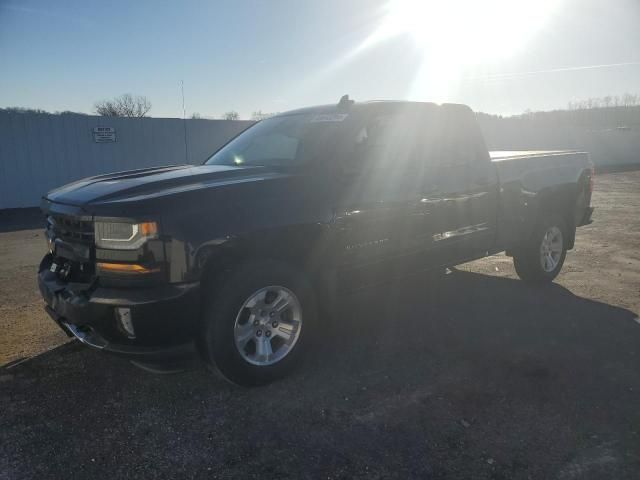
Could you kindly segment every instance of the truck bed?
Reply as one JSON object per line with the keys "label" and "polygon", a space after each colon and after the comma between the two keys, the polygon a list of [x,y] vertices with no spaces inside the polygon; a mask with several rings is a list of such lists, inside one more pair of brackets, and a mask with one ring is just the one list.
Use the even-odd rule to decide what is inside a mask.
{"label": "truck bed", "polygon": [[[502,244],[513,244],[522,234],[523,226],[534,224],[539,207],[529,208],[537,203],[536,197],[549,199],[558,210],[575,211],[575,225],[578,226],[589,223],[592,210],[590,206],[591,188],[585,181],[589,182],[592,166],[588,153],[571,150],[542,150],[540,151],[495,151],[489,152],[492,164],[497,171],[500,187],[500,203],[499,210],[502,216],[502,224],[499,229],[503,232]],[[586,192],[584,196],[577,197],[580,191]],[[588,187],[581,190],[583,184]]]}
{"label": "truck bed", "polygon": [[545,157],[574,154],[583,154],[583,152],[572,150],[542,150],[538,151],[532,150],[527,151],[490,151],[489,153],[492,161],[499,161],[537,157]]}
{"label": "truck bed", "polygon": [[497,169],[500,181],[503,185],[516,180],[522,186],[532,191],[538,191],[544,187],[553,185],[577,183],[584,171],[592,166],[587,152],[567,150],[551,150],[549,151],[495,151],[489,152],[492,163]]}

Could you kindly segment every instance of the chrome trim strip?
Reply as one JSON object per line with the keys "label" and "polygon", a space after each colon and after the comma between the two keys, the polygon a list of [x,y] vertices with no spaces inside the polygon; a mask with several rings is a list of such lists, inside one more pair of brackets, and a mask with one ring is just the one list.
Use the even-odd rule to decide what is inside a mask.
{"label": "chrome trim strip", "polygon": [[79,330],[77,326],[70,324],[66,322],[61,322],[73,335],[76,338],[82,343],[94,348],[103,349],[108,346],[108,342],[100,336],[92,332],[83,332]]}

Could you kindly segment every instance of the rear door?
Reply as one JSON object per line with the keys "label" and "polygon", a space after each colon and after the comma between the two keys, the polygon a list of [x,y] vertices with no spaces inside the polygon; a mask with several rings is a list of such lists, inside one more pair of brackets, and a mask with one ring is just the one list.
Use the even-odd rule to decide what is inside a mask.
{"label": "rear door", "polygon": [[467,107],[455,105],[443,105],[440,116],[438,149],[434,157],[433,176],[440,203],[440,231],[436,237],[436,247],[448,264],[454,264],[482,256],[493,247],[496,228],[498,189],[497,175],[492,165],[480,131],[473,114]]}

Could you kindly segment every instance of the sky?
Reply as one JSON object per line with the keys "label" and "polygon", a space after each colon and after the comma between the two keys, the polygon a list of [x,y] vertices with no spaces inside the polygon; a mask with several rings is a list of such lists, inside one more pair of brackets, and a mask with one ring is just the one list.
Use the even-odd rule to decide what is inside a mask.
{"label": "sky", "polygon": [[183,117],[181,81],[184,85],[186,116],[197,112],[204,117],[218,117],[231,109],[248,119],[253,111],[279,112],[305,106],[336,102],[345,93],[355,100],[390,99],[468,103],[474,110],[505,115],[567,107],[568,101],[640,92],[640,0],[378,0],[325,0],[113,1],[59,1],[0,0],[0,107],[17,106],[55,111],[71,110],[92,114],[94,102],[127,93],[147,96],[152,104],[151,117]]}

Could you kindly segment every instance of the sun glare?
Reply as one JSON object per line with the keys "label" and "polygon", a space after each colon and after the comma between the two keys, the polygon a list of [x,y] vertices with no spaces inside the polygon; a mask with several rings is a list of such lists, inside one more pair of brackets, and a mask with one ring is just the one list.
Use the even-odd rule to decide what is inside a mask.
{"label": "sun glare", "polygon": [[408,34],[422,53],[422,61],[409,96],[414,98],[426,96],[433,100],[444,100],[463,74],[480,67],[496,63],[515,54],[523,48],[540,27],[545,24],[561,0],[391,0],[385,5],[380,26],[351,54],[356,54],[391,38]]}
{"label": "sun glare", "polygon": [[431,50],[442,50],[449,54],[458,56],[467,63],[474,63],[503,57],[513,54],[546,20],[553,6],[558,1],[548,0],[452,0],[448,1],[408,0],[391,0],[386,7],[387,13],[378,34],[385,36],[392,36],[405,33],[409,33],[421,47]]}

